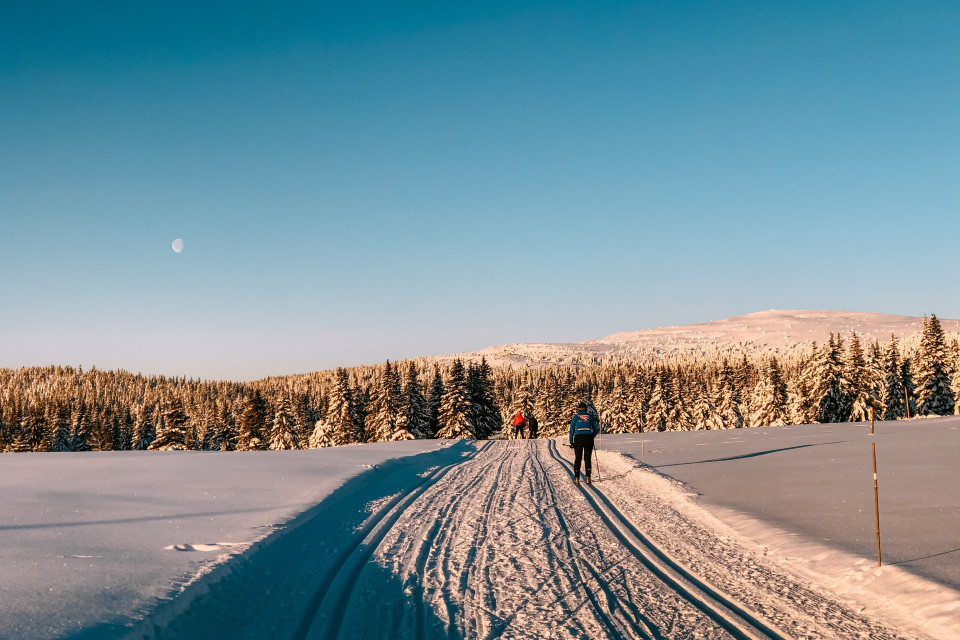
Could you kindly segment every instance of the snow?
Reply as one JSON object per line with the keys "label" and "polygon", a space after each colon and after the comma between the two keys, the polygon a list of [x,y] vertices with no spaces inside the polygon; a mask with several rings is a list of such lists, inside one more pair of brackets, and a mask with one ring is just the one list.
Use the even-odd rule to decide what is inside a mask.
{"label": "snow", "polygon": [[149,452],[25,453],[0,456],[0,577],[0,637],[22,639],[60,637],[94,627],[119,627],[180,591],[215,564],[237,554],[333,492],[348,479],[390,459],[447,448],[449,441],[421,441],[284,452]]}
{"label": "snow", "polygon": [[[561,363],[574,364],[612,356],[627,359],[642,359],[656,353],[721,350],[733,346],[746,353],[768,351],[784,354],[798,350],[806,352],[814,341],[821,344],[828,340],[830,332],[847,337],[856,331],[865,345],[876,341],[886,345],[893,333],[902,341],[918,341],[923,325],[923,317],[834,310],[770,310],[703,323],[621,332],[600,338],[584,340],[574,343],[534,343],[494,346],[475,352],[443,356],[436,359],[445,363],[456,358],[475,361],[484,356],[491,366],[540,366]],[[960,335],[960,320],[939,318],[945,334]]]}
{"label": "snow", "polygon": [[[923,577],[960,590],[960,492],[960,416],[917,420],[875,423],[876,437],[870,437],[870,423],[837,423],[749,429],[644,434],[645,462],[657,471],[682,482],[700,495],[699,504],[742,513],[858,556],[876,559],[875,518],[871,443],[876,442],[883,560]],[[640,437],[636,434],[602,435],[602,446],[641,459]]]}
{"label": "snow", "polygon": [[877,444],[886,565],[877,570],[872,545],[872,468],[867,476],[868,514],[861,513],[862,473],[852,462],[871,441],[861,425],[816,425],[748,430],[649,434],[642,465],[637,435],[603,436],[591,486],[575,487],[570,480],[571,452],[562,441],[406,442],[305,451],[239,454],[205,453],[22,454],[3,456],[0,474],[4,496],[0,534],[0,634],[5,637],[160,638],[480,638],[787,637],[960,638],[960,596],[956,583],[956,452],[959,418],[878,424]]}

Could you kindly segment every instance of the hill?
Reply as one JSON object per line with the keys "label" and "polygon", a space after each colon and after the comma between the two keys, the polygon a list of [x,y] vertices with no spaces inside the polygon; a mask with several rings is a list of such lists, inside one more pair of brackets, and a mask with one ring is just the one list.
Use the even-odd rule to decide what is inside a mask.
{"label": "hill", "polygon": [[[703,323],[621,332],[604,337],[572,343],[534,343],[493,346],[475,352],[445,355],[437,359],[443,361],[456,359],[477,360],[483,357],[493,366],[542,366],[554,364],[574,365],[624,361],[647,361],[653,357],[684,352],[707,354],[728,354],[771,352],[788,356],[799,351],[808,351],[812,344],[825,342],[831,333],[847,336],[857,332],[865,343],[876,341],[887,342],[892,334],[909,345],[920,335],[924,317],[831,310],[770,310]],[[960,334],[960,320],[940,318],[945,334]]]}

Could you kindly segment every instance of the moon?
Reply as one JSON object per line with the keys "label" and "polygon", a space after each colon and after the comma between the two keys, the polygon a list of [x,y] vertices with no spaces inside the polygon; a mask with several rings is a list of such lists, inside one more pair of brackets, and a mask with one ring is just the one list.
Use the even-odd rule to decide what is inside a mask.
{"label": "moon", "polygon": [[184,247],[184,241],[180,238],[178,238],[173,241],[172,246],[173,251],[178,254],[182,252]]}

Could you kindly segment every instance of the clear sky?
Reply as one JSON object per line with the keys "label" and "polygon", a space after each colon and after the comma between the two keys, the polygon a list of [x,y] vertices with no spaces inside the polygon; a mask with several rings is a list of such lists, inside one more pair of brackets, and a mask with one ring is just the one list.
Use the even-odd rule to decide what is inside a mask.
{"label": "clear sky", "polygon": [[237,380],[480,348],[509,342],[576,341],[628,330],[711,320],[766,309],[845,309],[960,318],[960,5],[954,1],[732,2],[242,2],[58,2],[6,0],[0,4],[0,366],[60,364]]}

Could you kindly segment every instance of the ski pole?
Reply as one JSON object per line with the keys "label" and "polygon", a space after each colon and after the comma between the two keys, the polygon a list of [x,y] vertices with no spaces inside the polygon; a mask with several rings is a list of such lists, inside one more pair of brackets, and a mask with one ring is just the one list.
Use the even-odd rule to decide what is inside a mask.
{"label": "ski pole", "polygon": [[[599,458],[599,453],[598,455],[599,447],[596,452],[596,457],[597,471],[598,481],[602,480],[601,479],[600,467]],[[600,440],[600,444],[602,447],[602,425],[598,425],[599,429],[598,434]]]}

